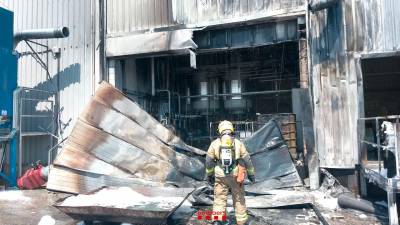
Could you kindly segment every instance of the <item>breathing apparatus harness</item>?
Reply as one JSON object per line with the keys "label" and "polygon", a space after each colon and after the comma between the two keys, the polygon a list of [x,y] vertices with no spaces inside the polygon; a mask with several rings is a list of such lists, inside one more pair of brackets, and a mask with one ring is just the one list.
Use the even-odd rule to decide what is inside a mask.
{"label": "breathing apparatus harness", "polygon": [[[235,141],[231,140],[233,143],[229,145],[225,145],[221,143],[223,143],[222,137],[220,138],[221,144],[219,148],[219,164],[224,168],[224,172],[225,174],[229,174],[233,169],[236,166],[237,162],[235,155],[235,147],[234,142]],[[228,137],[232,139],[230,136]]]}

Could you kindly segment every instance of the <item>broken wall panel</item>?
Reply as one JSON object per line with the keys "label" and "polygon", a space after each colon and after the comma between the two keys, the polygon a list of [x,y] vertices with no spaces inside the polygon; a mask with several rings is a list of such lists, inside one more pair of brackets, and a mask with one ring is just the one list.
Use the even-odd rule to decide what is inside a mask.
{"label": "broken wall panel", "polygon": [[302,186],[303,183],[293,163],[288,147],[285,143],[277,122],[272,119],[250,137],[244,140],[244,143],[251,156],[252,161],[255,169],[257,183],[246,185],[246,191],[254,193],[262,194],[269,190],[290,187]]}
{"label": "broken wall panel", "polygon": [[109,108],[94,99],[86,107],[85,111],[81,113],[80,118],[92,126],[99,128],[110,134],[135,146],[174,165],[181,173],[199,180],[203,180],[205,171],[204,164],[197,158],[193,157],[189,157],[184,154],[175,151],[155,137],[144,128],[132,120],[121,114]]}

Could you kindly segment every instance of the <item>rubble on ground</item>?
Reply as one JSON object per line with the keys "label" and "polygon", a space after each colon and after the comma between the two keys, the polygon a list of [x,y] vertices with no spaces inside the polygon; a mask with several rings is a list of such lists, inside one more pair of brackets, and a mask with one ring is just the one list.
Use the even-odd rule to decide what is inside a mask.
{"label": "rubble on ground", "polygon": [[[103,82],[87,106],[81,114],[66,144],[54,162],[54,166],[50,171],[47,189],[53,191],[80,194],[66,199],[58,207],[67,207],[76,217],[78,213],[75,208],[84,207],[102,207],[101,213],[106,214],[111,209],[127,209],[142,205],[153,205],[145,210],[160,207],[171,211],[178,210],[170,216],[171,224],[204,224],[195,219],[195,212],[210,209],[213,199],[213,189],[204,182],[204,151],[185,144],[182,140],[158,122],[136,104],[110,85]],[[350,211],[340,209],[338,202],[338,195],[349,192],[331,175],[323,169],[324,180],[319,190],[311,191],[305,188],[293,162],[278,125],[272,119],[244,142],[251,156],[256,172],[256,183],[245,182],[246,201],[251,217],[252,224],[268,224],[272,221],[278,220],[285,224],[323,224],[341,221],[361,216]],[[186,187],[197,188],[185,202],[183,198],[173,200],[161,191],[160,196],[149,198],[133,191],[144,187],[149,190],[168,187],[178,190]],[[285,210],[292,213],[285,219],[280,217]],[[228,199],[228,206],[232,206],[232,200]],[[368,214],[365,220],[373,221]],[[93,193],[104,187],[110,188]],[[112,210],[111,214],[119,212]]]}

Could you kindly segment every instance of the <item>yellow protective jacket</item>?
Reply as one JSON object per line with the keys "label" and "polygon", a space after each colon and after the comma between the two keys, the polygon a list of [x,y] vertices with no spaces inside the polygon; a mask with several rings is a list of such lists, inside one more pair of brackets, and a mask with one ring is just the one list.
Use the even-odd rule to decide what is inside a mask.
{"label": "yellow protective jacket", "polygon": [[[225,177],[224,169],[222,167],[219,162],[220,150],[221,142],[220,137],[211,143],[209,148],[207,152],[206,161],[206,174],[210,176],[213,172],[216,177]],[[233,161],[234,165],[232,172],[234,176],[237,176],[238,171],[237,166],[237,159],[243,159],[248,175],[254,175],[254,168],[250,158],[250,156],[246,149],[245,145],[240,141],[234,138],[234,146],[235,158]]]}

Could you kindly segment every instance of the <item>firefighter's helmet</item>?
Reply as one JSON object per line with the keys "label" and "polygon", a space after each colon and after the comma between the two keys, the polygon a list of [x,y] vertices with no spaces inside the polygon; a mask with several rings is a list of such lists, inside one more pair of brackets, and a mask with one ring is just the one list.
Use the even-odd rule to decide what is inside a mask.
{"label": "firefighter's helmet", "polygon": [[218,126],[218,131],[221,136],[224,132],[229,131],[232,133],[234,132],[233,124],[229,121],[225,120],[221,122],[220,122]]}

